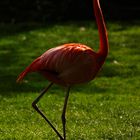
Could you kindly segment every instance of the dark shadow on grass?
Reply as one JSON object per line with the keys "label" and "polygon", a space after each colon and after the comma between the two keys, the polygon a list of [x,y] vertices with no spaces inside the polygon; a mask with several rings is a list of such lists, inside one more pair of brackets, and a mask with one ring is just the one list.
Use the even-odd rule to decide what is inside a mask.
{"label": "dark shadow on grass", "polygon": [[53,22],[51,25],[51,23],[49,24],[50,23],[46,24],[32,23],[21,23],[19,24],[0,24],[0,32],[1,30],[0,35],[0,37],[8,36],[12,36],[17,34],[26,32],[31,31],[35,29],[40,29],[45,27],[46,28],[50,28],[54,26]]}
{"label": "dark shadow on grass", "polygon": [[[18,34],[18,33],[22,33],[38,29],[49,28],[51,28],[56,25],[64,25],[62,26],[69,25],[74,25],[76,27],[81,27],[83,26],[88,27],[92,25],[92,27],[96,27],[97,29],[97,26],[95,22],[95,20],[88,21],[84,21],[80,20],[82,21],[71,21],[55,22],[39,23],[28,23],[8,24],[0,23],[0,37],[8,36],[13,35],[11,36]],[[124,21],[111,21],[107,22],[108,27],[109,30],[110,28],[110,26],[108,24],[109,23],[113,24],[114,23],[119,25],[121,25],[116,28],[113,30],[122,31],[128,29],[132,26],[138,26],[140,25],[140,21],[138,20],[128,20]]]}
{"label": "dark shadow on grass", "polygon": [[[64,26],[67,25],[74,25],[76,28],[76,26],[79,27],[84,26],[82,25],[89,27],[87,26],[91,25],[91,22],[87,21],[78,21],[80,22],[72,21],[68,21],[64,22],[55,22],[39,23],[27,23],[11,24],[6,24],[0,23],[0,37],[9,36],[11,36],[16,35],[20,33],[24,33],[30,31],[32,31],[38,29],[43,29],[43,28],[47,29],[52,28],[56,25],[60,25]],[[93,22],[93,27],[96,26],[95,22],[91,21]]]}

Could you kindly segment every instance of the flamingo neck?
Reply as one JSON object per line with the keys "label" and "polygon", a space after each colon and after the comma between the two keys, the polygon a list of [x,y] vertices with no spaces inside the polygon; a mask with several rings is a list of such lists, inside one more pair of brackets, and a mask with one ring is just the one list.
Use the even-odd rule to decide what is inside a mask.
{"label": "flamingo neck", "polygon": [[94,11],[96,19],[96,21],[98,28],[100,43],[99,51],[97,52],[102,59],[100,60],[105,61],[105,59],[107,55],[109,50],[109,46],[108,41],[107,31],[104,19],[100,5],[99,0],[93,0],[94,7]]}

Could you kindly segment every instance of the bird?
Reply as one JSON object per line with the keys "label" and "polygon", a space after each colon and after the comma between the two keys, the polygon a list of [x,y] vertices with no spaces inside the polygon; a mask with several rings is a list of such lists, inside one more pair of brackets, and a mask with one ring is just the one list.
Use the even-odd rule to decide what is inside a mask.
{"label": "bird", "polygon": [[[66,140],[66,111],[69,95],[70,89],[74,86],[79,84],[86,83],[94,79],[100,70],[104,63],[108,54],[109,50],[108,34],[103,14],[101,8],[99,0],[93,0],[93,7],[99,34],[99,47],[98,51],[95,52],[92,48],[86,45],[79,43],[70,43],[61,45],[50,49],[45,52],[40,56],[33,61],[30,65],[26,67],[24,71],[20,73],[17,79],[17,82],[22,82],[25,76],[30,73],[35,72],[37,72],[44,76],[46,80],[50,82],[48,86],[42,90],[38,97],[33,101],[32,106],[46,121],[51,127],[61,140]],[[39,108],[37,104],[46,92],[51,88],[53,84],[56,84],[64,87],[67,89],[61,116],[63,129],[63,135],[61,135],[58,131]]]}

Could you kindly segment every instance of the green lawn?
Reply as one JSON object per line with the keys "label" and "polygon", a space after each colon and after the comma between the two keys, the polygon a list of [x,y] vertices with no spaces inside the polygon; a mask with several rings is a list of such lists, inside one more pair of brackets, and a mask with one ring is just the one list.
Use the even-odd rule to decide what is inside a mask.
{"label": "green lawn", "polygon": [[[85,85],[79,85],[71,90],[67,111],[67,139],[70,140],[140,140],[140,25],[140,21],[128,23],[126,22],[109,22],[107,23],[110,47],[110,52],[105,64],[96,79]],[[69,42],[80,42],[92,47],[97,51],[99,43],[97,28],[95,22],[79,22],[71,23],[73,22],[55,24],[37,25],[34,24],[30,25],[19,24],[21,25],[0,25],[0,103],[0,140],[40,140],[44,139],[49,140],[56,140],[58,139],[56,135],[40,116],[35,112],[31,106],[32,101],[37,97],[39,93],[48,83],[45,79],[38,74],[31,74],[26,77],[22,84],[16,84],[16,79],[19,73],[38,56],[39,56],[48,49]],[[64,98],[65,89],[56,85],[51,88],[51,89],[39,103],[40,108],[46,113],[48,117],[62,133],[61,114]]]}

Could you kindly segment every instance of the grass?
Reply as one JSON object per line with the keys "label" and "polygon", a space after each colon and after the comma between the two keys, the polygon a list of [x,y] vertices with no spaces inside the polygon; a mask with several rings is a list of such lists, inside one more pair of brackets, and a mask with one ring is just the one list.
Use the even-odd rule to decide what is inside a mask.
{"label": "grass", "polygon": [[[140,140],[140,90],[139,86],[140,76],[140,32],[139,21],[130,23],[122,22],[108,22],[107,24],[109,36],[110,50],[109,55],[103,68],[96,79],[85,85],[81,85],[73,88],[71,92],[67,110],[67,136],[68,140]],[[0,139],[3,140],[38,140],[45,139],[52,140],[57,139],[56,135],[40,116],[32,109],[31,104],[33,100],[37,97],[40,90],[48,84],[48,81],[44,80],[44,78],[37,74],[31,74],[24,80],[23,84],[16,84],[15,82],[18,75],[26,66],[32,62],[32,60],[39,56],[48,49],[68,42],[80,42],[94,47],[94,50],[97,50],[99,45],[97,28],[95,23],[86,21],[88,22],[80,22],[72,23],[72,22],[47,25],[4,25],[0,25],[1,34],[0,35],[0,88]],[[55,85],[39,103],[40,108],[46,113],[48,117],[62,133],[61,112],[65,94],[64,96],[65,89]]]}

